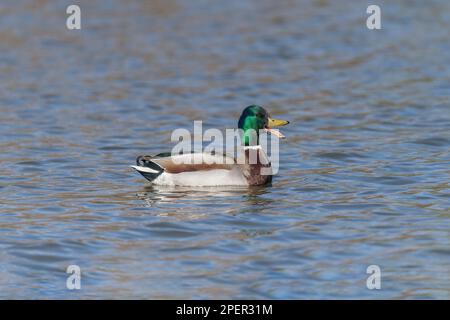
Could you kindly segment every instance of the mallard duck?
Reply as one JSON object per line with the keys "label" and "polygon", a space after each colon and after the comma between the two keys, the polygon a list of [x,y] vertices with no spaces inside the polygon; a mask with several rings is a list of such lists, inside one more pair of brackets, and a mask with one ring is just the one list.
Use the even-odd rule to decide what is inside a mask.
{"label": "mallard duck", "polygon": [[[188,186],[249,186],[262,185],[272,182],[272,167],[265,152],[259,144],[259,130],[263,130],[280,138],[285,138],[278,130],[274,130],[273,127],[287,125],[289,121],[272,119],[263,107],[256,105],[251,105],[244,109],[238,121],[238,128],[242,130],[242,158],[238,159],[225,154],[203,153],[187,153],[181,154],[161,153],[154,156],[143,155],[136,158],[136,165],[132,167],[155,185]],[[250,154],[254,150],[253,156]]]}

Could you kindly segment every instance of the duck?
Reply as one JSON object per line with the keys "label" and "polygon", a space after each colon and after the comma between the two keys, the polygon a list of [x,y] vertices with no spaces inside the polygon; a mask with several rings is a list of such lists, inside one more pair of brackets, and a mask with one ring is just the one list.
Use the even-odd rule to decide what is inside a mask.
{"label": "duck", "polygon": [[265,132],[281,139],[286,138],[281,132],[273,127],[288,125],[289,121],[285,120],[273,119],[265,109],[258,105],[250,105],[243,110],[238,122],[238,128],[241,135],[241,144],[238,148],[241,152],[235,157],[225,154],[201,152],[195,152],[174,154],[170,152],[160,153],[153,156],[147,155],[141,155],[136,158],[136,165],[130,166],[154,185],[167,186],[198,186],[202,187],[221,186],[257,186],[271,184],[273,173],[271,163],[266,153],[260,144],[260,132]]}

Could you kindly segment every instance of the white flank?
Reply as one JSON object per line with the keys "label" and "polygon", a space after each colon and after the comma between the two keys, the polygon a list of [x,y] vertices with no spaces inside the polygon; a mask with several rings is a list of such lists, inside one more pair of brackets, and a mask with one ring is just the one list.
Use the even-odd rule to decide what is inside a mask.
{"label": "white flank", "polygon": [[239,186],[248,186],[248,182],[237,166],[231,170],[222,169],[218,169],[202,171],[192,171],[173,174],[171,173],[164,172],[151,182],[156,185],[171,186],[232,186],[230,185]]}

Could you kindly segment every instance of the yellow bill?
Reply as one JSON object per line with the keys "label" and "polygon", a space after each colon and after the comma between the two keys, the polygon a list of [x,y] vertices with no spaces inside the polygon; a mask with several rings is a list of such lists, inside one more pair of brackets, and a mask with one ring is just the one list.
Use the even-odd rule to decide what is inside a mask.
{"label": "yellow bill", "polygon": [[268,121],[267,126],[264,130],[269,133],[281,139],[286,137],[278,130],[272,128],[278,126],[283,126],[289,124],[289,121],[276,119],[268,118]]}

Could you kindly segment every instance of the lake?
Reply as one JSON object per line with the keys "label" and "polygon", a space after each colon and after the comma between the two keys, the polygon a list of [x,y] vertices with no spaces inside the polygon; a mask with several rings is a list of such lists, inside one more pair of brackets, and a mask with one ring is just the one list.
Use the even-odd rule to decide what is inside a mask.
{"label": "lake", "polygon": [[[81,6],[81,30],[66,29],[66,1],[20,1],[0,3],[0,298],[21,299],[341,299],[450,299],[450,1],[376,1],[382,12],[382,30],[367,30],[367,1],[271,1],[267,0],[191,1],[184,0],[76,2]],[[271,186],[246,188],[218,187],[205,188],[155,187],[130,168],[138,155],[171,151],[170,134],[175,128],[193,129],[193,120],[203,120],[203,128],[235,128],[241,111],[250,104],[262,104],[274,116],[292,122],[282,130],[288,138],[280,143],[280,169]],[[68,265],[81,267],[81,290],[67,290]],[[381,289],[367,289],[367,268],[373,264],[381,269]]]}

